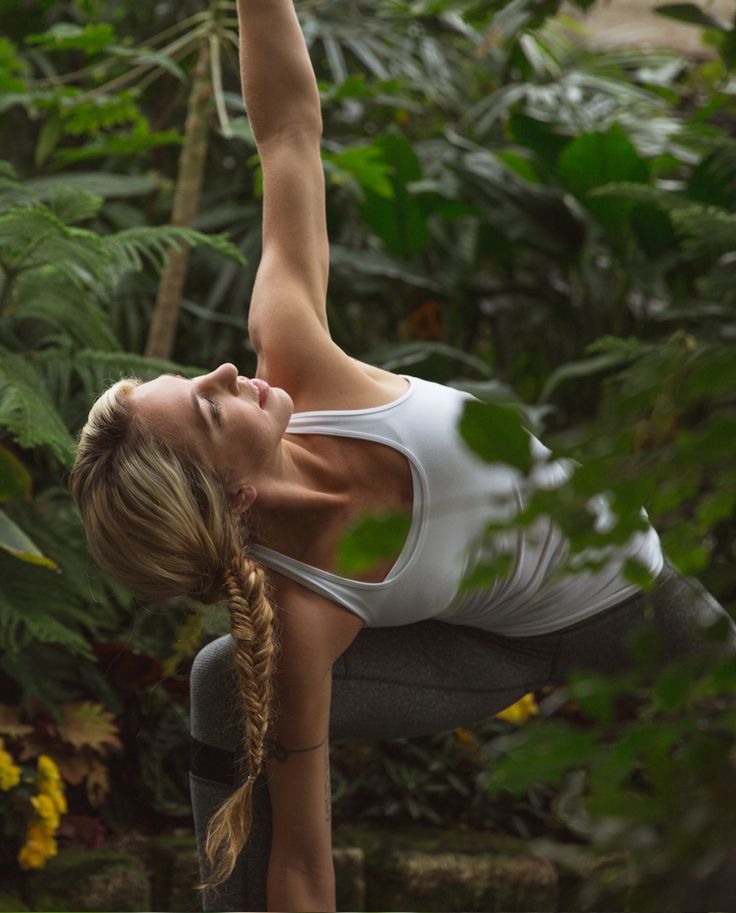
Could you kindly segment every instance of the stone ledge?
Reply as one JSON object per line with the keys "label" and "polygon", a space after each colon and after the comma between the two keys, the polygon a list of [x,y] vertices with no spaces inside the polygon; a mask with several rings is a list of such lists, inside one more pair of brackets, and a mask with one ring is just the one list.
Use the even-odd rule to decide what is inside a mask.
{"label": "stone ledge", "polygon": [[49,860],[44,869],[27,873],[25,888],[25,895],[32,911],[138,911],[151,909],[148,875],[141,861],[136,857],[122,853],[99,850],[65,849]]}
{"label": "stone ledge", "polygon": [[[333,839],[335,852],[348,846],[358,847],[364,855],[365,906],[344,904],[340,872],[336,864],[338,911],[432,910],[438,913],[492,913],[496,911],[587,910],[591,907],[581,902],[580,890],[593,871],[600,872],[612,887],[620,884],[620,874],[626,867],[620,853],[597,856],[591,853],[584,864],[577,853],[578,868],[567,864],[563,854],[553,860],[534,850],[534,842],[508,835],[465,830],[449,831],[420,825],[376,828],[343,825],[335,828]],[[620,909],[620,900],[601,895],[594,908],[601,911]]]}
{"label": "stone ledge", "polygon": [[556,868],[549,861],[530,858],[496,855],[475,855],[456,853],[429,853],[411,850],[395,850],[389,857],[381,879],[370,878],[369,910],[397,910],[401,909],[447,911],[555,910],[557,906],[558,880]]}
{"label": "stone ledge", "polygon": [[[445,830],[418,825],[395,827],[337,826],[332,834],[338,911],[432,911],[438,913],[494,913],[498,911],[621,910],[622,875],[627,867],[624,854],[582,857],[586,848],[483,832]],[[199,879],[195,834],[180,833],[152,838],[135,834],[126,835],[113,850],[64,849],[39,872],[26,873],[21,894],[30,910],[81,911],[200,911],[200,895],[192,887]],[[603,870],[611,890],[591,903],[583,891],[595,869]],[[10,886],[11,895],[0,896],[0,913],[25,910],[15,897],[19,892]]]}

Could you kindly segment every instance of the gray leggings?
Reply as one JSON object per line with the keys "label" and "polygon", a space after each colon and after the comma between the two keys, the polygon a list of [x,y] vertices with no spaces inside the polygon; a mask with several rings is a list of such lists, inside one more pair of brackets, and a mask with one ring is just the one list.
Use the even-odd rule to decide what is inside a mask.
{"label": "gray leggings", "polygon": [[[418,737],[476,723],[510,706],[525,694],[551,684],[563,684],[571,669],[590,669],[613,674],[635,664],[628,647],[633,629],[651,621],[657,633],[661,662],[707,650],[736,654],[736,624],[716,599],[695,578],[682,576],[668,561],[649,594],[636,594],[613,608],[551,633],[522,637],[511,637],[431,620],[397,627],[364,628],[334,665],[330,725],[330,741]],[[208,819],[231,791],[235,751],[240,743],[233,662],[234,640],[228,634],[206,645],[195,658],[191,673],[191,761],[190,784],[201,877],[206,876],[203,847]],[[230,878],[215,892],[204,892],[204,911],[266,911],[266,874],[271,838],[271,808],[264,772],[255,782],[253,827],[247,844]],[[705,639],[700,632],[722,618],[726,638]]]}

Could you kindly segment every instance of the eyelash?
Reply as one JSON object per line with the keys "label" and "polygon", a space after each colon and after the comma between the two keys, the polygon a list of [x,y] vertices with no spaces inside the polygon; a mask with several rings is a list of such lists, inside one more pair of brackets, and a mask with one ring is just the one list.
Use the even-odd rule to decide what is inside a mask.
{"label": "eyelash", "polygon": [[213,407],[214,412],[214,416],[217,420],[220,417],[221,411],[219,404],[213,400],[206,397],[202,397]]}
{"label": "eyelash", "polygon": [[[221,408],[217,402],[207,397],[202,397],[205,401],[213,407],[214,415],[215,419],[219,419],[221,414]],[[173,375],[175,376],[185,379],[183,374],[177,373]]]}

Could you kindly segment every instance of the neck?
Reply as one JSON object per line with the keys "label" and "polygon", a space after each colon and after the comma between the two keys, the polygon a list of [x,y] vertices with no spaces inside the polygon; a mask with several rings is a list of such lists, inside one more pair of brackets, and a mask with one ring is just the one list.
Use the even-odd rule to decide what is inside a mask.
{"label": "neck", "polygon": [[295,555],[301,555],[348,500],[348,467],[339,467],[301,440],[290,440],[285,436],[274,463],[261,479],[254,482],[258,495],[248,514],[251,542]]}

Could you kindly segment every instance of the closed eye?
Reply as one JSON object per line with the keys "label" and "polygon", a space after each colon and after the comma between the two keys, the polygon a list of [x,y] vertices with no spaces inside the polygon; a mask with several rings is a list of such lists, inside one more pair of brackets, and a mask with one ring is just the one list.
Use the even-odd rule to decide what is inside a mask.
{"label": "closed eye", "polygon": [[[221,407],[217,402],[207,397],[201,397],[210,405],[212,418],[217,426],[221,426]],[[187,379],[180,373],[171,373],[169,376],[177,377],[183,379]]]}
{"label": "closed eye", "polygon": [[207,397],[203,397],[208,404],[212,407],[212,414],[215,422],[219,427],[221,424],[221,408],[217,402]]}

